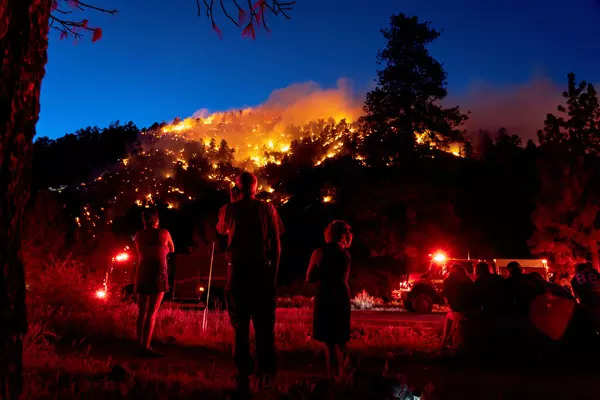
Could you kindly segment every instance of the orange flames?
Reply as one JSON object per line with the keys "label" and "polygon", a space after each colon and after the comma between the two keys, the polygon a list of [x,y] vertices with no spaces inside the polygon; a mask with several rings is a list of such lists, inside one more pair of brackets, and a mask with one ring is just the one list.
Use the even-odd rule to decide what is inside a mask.
{"label": "orange flames", "polygon": [[[299,139],[297,127],[302,126],[311,121],[324,120],[332,120],[337,123],[343,120],[354,122],[361,114],[361,101],[351,91],[346,81],[340,80],[337,87],[332,89],[322,89],[315,83],[296,84],[273,92],[266,102],[256,107],[210,114],[203,110],[188,118],[177,120],[161,128],[159,134],[170,134],[188,140],[200,141],[207,145],[214,139],[217,146],[223,138],[235,151],[235,157],[238,162],[250,161],[257,167],[263,166],[269,162],[281,164],[281,156],[290,151],[291,142],[295,139]],[[328,157],[335,157],[335,151],[329,153]]]}

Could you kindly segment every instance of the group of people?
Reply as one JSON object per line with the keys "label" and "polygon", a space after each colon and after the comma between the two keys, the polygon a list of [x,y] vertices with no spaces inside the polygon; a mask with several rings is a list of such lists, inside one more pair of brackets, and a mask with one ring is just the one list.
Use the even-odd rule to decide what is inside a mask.
{"label": "group of people", "polygon": [[[443,294],[450,308],[445,321],[442,342],[443,347],[459,346],[464,338],[464,326],[476,327],[480,336],[486,334],[480,331],[485,327],[498,331],[515,321],[522,321],[531,326],[536,327],[555,340],[562,338],[569,324],[582,323],[589,331],[600,329],[600,273],[589,263],[578,264],[575,269],[575,274],[570,282],[563,276],[557,279],[556,276],[547,281],[537,272],[524,273],[518,262],[513,261],[506,266],[507,274],[506,279],[495,273],[489,264],[482,262],[476,265],[474,280],[462,265],[453,265],[443,284]],[[542,315],[554,312],[566,315]],[[550,308],[559,302],[563,305]],[[556,325],[561,325],[557,332]],[[553,318],[557,323],[552,324]]]}
{"label": "group of people", "polygon": [[[280,237],[283,231],[283,224],[275,208],[269,203],[256,199],[257,178],[249,172],[242,172],[231,191],[231,201],[221,208],[218,215],[217,232],[226,238],[227,277],[225,291],[227,307],[234,334],[234,360],[237,370],[236,380],[238,393],[247,393],[250,388],[250,377],[254,372],[258,388],[269,387],[274,376],[276,359],[274,337],[277,276],[281,254]],[[352,230],[345,221],[334,220],[325,229],[325,246],[314,251],[310,259],[307,275],[307,281],[318,285],[314,309],[314,339],[325,343],[328,375],[333,380],[342,374],[346,359],[345,345],[350,335],[350,291],[348,283],[350,268],[350,256],[348,250],[352,242]],[[151,341],[157,313],[165,293],[168,289],[167,254],[175,250],[169,231],[159,228],[158,212],[150,210],[144,214],[144,228],[135,235],[135,242],[139,260],[136,277],[139,311],[137,325],[137,337],[143,355],[161,356],[151,348]],[[256,369],[250,355],[250,321],[255,331]]]}

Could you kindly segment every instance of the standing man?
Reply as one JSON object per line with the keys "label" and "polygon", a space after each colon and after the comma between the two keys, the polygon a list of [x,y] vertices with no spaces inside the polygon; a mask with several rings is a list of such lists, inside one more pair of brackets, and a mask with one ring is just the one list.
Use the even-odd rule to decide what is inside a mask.
{"label": "standing man", "polygon": [[271,204],[255,199],[257,188],[257,178],[249,172],[243,172],[238,178],[236,184],[240,191],[238,200],[229,204],[220,209],[217,230],[220,234],[227,236],[227,258],[228,262],[226,292],[227,302],[231,323],[235,333],[234,358],[238,372],[237,383],[240,393],[249,392],[249,376],[252,371],[252,365],[249,350],[249,324],[251,319],[255,330],[258,386],[263,387],[270,384],[275,372],[274,326],[275,322],[275,288],[281,251],[280,236],[283,226],[276,210]]}

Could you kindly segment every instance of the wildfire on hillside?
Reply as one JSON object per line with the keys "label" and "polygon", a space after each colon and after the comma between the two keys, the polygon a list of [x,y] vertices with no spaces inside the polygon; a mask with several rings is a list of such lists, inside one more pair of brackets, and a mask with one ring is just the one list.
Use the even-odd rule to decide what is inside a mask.
{"label": "wildfire on hillside", "polygon": [[[324,120],[336,124],[343,120],[349,123],[356,121],[361,114],[360,102],[350,91],[344,81],[340,81],[335,89],[321,89],[314,83],[294,85],[274,92],[266,102],[256,107],[250,107],[238,110],[208,114],[204,109],[193,116],[182,120],[178,119],[161,127],[154,135],[171,135],[182,139],[203,142],[207,147],[212,141],[219,143],[224,139],[235,151],[235,159],[239,162],[250,160],[254,167],[261,167],[270,162],[280,163],[281,154],[289,153],[293,140],[302,139],[301,127],[312,121]],[[335,153],[333,148],[329,157],[333,157]]]}
{"label": "wildfire on hillside", "polygon": [[[210,114],[203,112],[182,120],[178,119],[168,124],[161,124],[140,133],[142,149],[120,160],[115,167],[90,182],[82,182],[78,190],[94,194],[75,219],[77,227],[85,229],[93,236],[98,226],[112,223],[114,216],[123,214],[133,205],[143,208],[158,205],[175,210],[198,197],[203,189],[198,181],[207,180],[216,190],[226,190],[232,185],[240,169],[259,170],[269,164],[279,164],[303,151],[303,146],[310,148],[310,161],[316,168],[342,154],[349,155],[361,165],[366,166],[365,157],[357,152],[356,148],[348,148],[348,139],[363,140],[365,134],[356,122],[361,113],[358,104],[344,88],[322,90],[300,85],[288,88],[275,93],[262,105],[252,108]],[[288,203],[290,196],[272,186],[272,182],[260,181],[259,191],[265,200],[281,206]],[[448,152],[456,156],[462,156],[462,144],[452,144],[445,148],[438,148],[431,132],[415,133],[416,144]],[[323,204],[336,203],[335,188],[324,188],[320,198],[315,200]]]}

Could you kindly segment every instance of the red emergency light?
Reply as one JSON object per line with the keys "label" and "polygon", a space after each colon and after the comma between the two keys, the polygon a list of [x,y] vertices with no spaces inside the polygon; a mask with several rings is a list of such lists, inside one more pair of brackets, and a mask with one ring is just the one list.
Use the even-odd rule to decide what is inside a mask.
{"label": "red emergency light", "polygon": [[107,294],[106,290],[102,289],[98,289],[95,294],[98,299],[105,299],[107,295]]}
{"label": "red emergency light", "polygon": [[128,260],[130,256],[129,253],[125,252],[121,252],[114,257],[114,260],[118,262],[124,262]]}
{"label": "red emergency light", "polygon": [[432,260],[437,263],[442,264],[446,262],[447,261],[447,257],[445,253],[442,251],[437,251],[436,253],[432,255]]}

